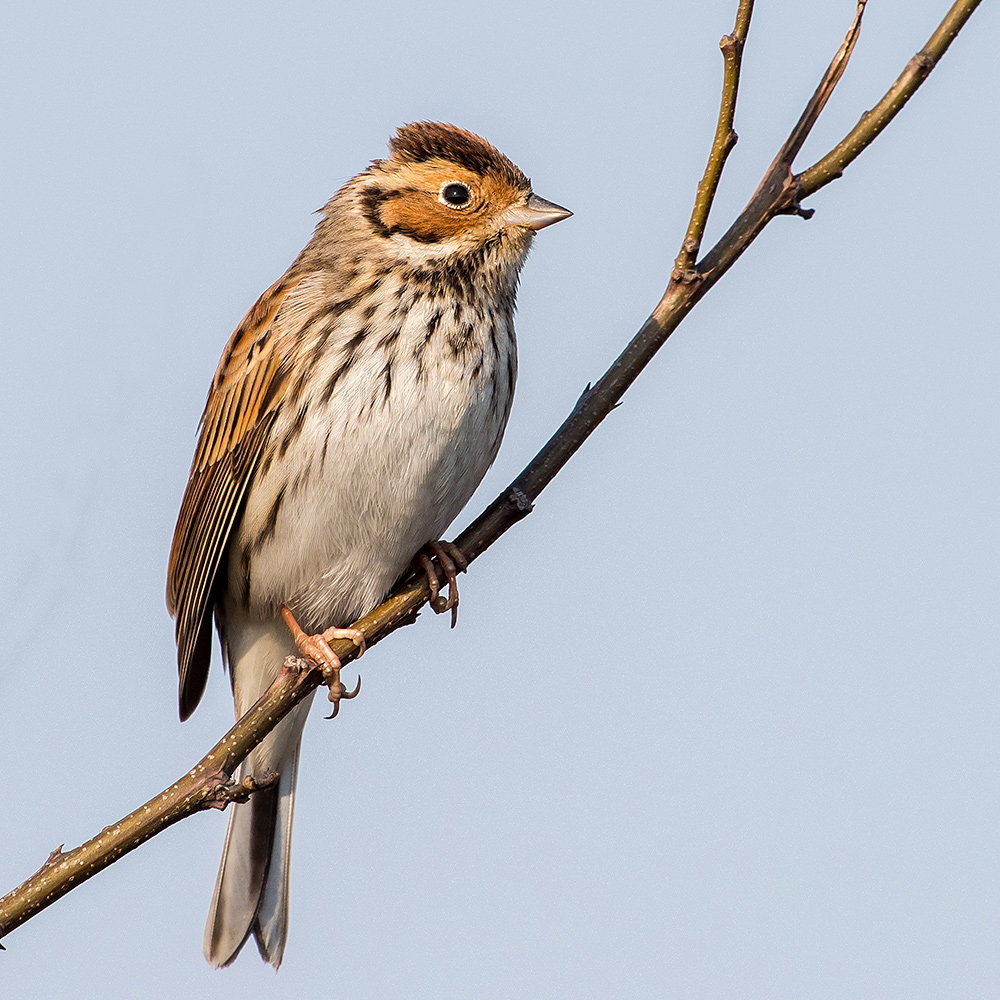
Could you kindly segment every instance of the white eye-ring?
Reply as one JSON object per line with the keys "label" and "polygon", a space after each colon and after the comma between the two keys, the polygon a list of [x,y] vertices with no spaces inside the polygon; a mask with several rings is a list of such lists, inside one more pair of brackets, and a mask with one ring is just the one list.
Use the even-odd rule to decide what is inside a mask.
{"label": "white eye-ring", "polygon": [[441,189],[439,193],[439,200],[444,204],[454,208],[459,208],[468,204],[471,197],[469,189],[465,184],[458,182],[447,182]]}

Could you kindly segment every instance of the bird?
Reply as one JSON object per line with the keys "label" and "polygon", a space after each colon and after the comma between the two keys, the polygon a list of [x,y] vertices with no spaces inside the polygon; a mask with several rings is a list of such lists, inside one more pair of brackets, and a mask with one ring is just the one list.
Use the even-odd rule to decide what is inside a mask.
{"label": "bird", "polygon": [[[535,194],[526,175],[488,141],[453,124],[423,121],[400,126],[388,143],[389,157],[376,160],[340,188],[322,209],[312,237],[281,278],[261,294],[228,341],[211,384],[168,559],[167,606],[176,624],[180,719],[188,719],[206,690],[215,621],[239,719],[271,685],[288,656],[309,655],[339,683],[339,663],[328,643],[335,638],[364,639],[348,626],[376,606],[411,567],[429,573],[434,611],[457,611],[456,572],[465,568],[461,552],[440,537],[465,505],[496,457],[509,416],[517,372],[514,314],[519,275],[536,232],[573,214]],[[224,848],[203,939],[204,956],[214,968],[231,964],[252,934],[264,961],[279,967],[287,941],[291,834],[300,745],[311,696],[299,703],[251,753],[234,777],[277,775],[276,783],[231,806]],[[450,586],[447,598],[437,592],[436,556]],[[352,697],[342,686],[331,685],[331,700]]]}

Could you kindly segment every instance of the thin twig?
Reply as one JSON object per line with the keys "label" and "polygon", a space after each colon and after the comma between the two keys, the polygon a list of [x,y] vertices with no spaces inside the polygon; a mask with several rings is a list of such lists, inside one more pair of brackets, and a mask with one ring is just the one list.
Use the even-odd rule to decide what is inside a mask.
{"label": "thin twig", "polygon": [[[697,267],[693,280],[689,267],[671,281],[651,316],[598,383],[584,392],[569,417],[512,484],[455,540],[471,563],[532,509],[533,501],[617,403],[632,382],[700,298],[715,284],[775,216],[798,208],[799,200],[835,178],[882,130],[924,80],[980,1],[959,0],[929,41],[886,96],[831,153],[797,177],[790,176],[791,161],[842,74],[857,36],[863,2],[844,42],[792,133],[740,217]],[[55,850],[39,871],[0,900],[0,938],[79,884],[170,825],[195,812],[221,805],[225,799],[252,794],[259,782],[234,787],[231,778],[237,766],[280,720],[323,681],[320,669],[284,669],[264,695],[196,767],[163,792],[85,844],[68,852]],[[411,623],[431,595],[425,575],[400,584],[384,603],[354,624],[370,647],[401,626]],[[725,159],[725,120],[734,105],[739,61],[727,55],[727,77],[720,120],[723,138],[722,157],[710,156],[687,235],[699,241]],[[330,643],[344,664],[356,658],[357,648],[348,640]],[[744,39],[749,22],[751,3],[741,0],[735,35]]]}
{"label": "thin twig", "polygon": [[753,11],[753,0],[740,0],[733,32],[721,38],[720,45],[724,60],[724,81],[717,126],[707,166],[697,189],[695,202],[688,228],[672,273],[673,281],[690,280],[696,276],[691,268],[699,255],[706,225],[724,167],[730,153],[738,141],[738,136],[733,127],[741,70],[742,56]]}

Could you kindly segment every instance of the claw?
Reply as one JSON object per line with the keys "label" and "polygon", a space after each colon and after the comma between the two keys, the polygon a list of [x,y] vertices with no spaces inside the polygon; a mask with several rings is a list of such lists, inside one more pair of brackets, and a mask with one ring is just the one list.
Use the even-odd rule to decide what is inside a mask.
{"label": "claw", "polygon": [[[354,689],[348,692],[339,680],[331,685],[328,699],[335,704],[331,716],[323,717],[327,720],[331,720],[338,715],[340,708],[340,704],[342,700],[350,700],[356,697],[360,693],[361,687],[361,677],[359,673],[357,682]],[[335,686],[339,686],[339,693],[335,692]]]}
{"label": "claw", "polygon": [[361,677],[360,673],[357,682],[353,691],[348,691],[339,678],[334,682],[331,683],[328,699],[332,702],[342,700],[340,699],[351,700],[359,695],[361,688]]}
{"label": "claw", "polygon": [[[457,573],[467,571],[468,561],[460,549],[451,542],[433,540],[428,542],[414,558],[414,569],[426,575],[430,592],[429,605],[437,615],[451,610],[451,628],[455,627],[457,623],[459,596],[457,581]],[[445,573],[448,589],[448,597],[441,596],[438,575],[430,556],[434,556]]]}

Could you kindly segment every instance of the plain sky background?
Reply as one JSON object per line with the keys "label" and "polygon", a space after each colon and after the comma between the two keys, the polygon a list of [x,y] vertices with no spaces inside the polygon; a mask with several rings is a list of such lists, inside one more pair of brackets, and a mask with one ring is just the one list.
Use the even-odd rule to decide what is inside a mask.
{"label": "plain sky background", "polygon": [[[1000,628],[997,266],[998,4],[985,2],[913,102],[840,181],[813,199],[814,220],[778,219],[701,304],[535,509],[463,579],[459,629],[428,613],[363,658],[364,694],[327,724],[316,705],[306,733],[296,820],[290,941],[277,975],[248,947],[233,969],[213,973],[201,958],[201,936],[226,822],[216,811],[185,820],[5,938],[0,994],[14,998],[685,998],[990,998],[1000,995]],[[315,209],[384,147],[397,124],[417,119],[451,120],[490,138],[532,177],[537,191],[577,213],[537,239],[520,291],[521,378],[506,442],[463,525],[515,475],[642,322],[662,292],[710,145],[722,77],[718,38],[733,27],[736,1],[605,3],[39,3],[8,4],[0,43],[3,505],[0,520],[1,892],[30,875],[56,845],[76,846],[187,771],[232,722],[228,682],[216,663],[198,713],[178,724],[173,631],[163,603],[166,557],[209,380],[230,330],[309,238]],[[757,0],[736,123],[739,134],[708,234],[718,236],[750,194],[832,55],[853,15],[854,0]],[[816,159],[876,101],[946,12],[947,0],[872,0],[855,58],[798,166]]]}

